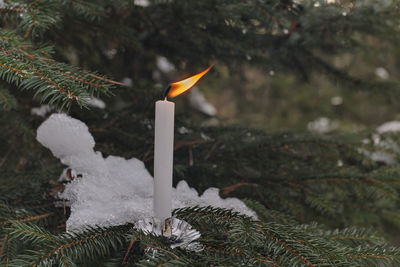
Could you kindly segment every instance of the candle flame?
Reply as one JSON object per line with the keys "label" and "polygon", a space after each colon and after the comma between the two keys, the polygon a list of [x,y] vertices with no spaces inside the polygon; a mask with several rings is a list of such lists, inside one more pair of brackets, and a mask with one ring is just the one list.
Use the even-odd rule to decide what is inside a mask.
{"label": "candle flame", "polygon": [[168,96],[172,98],[173,98],[179,95],[193,87],[212,67],[214,65],[210,65],[207,69],[197,74],[183,80],[175,82],[170,84],[170,88],[168,92]]}

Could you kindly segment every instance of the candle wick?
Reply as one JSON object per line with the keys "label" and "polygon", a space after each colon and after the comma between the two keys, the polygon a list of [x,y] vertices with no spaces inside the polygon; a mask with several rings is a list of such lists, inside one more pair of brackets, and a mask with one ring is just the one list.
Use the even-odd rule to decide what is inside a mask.
{"label": "candle wick", "polygon": [[165,99],[163,100],[167,100],[168,94],[171,88],[171,85],[168,85],[168,86],[165,90],[163,95]]}

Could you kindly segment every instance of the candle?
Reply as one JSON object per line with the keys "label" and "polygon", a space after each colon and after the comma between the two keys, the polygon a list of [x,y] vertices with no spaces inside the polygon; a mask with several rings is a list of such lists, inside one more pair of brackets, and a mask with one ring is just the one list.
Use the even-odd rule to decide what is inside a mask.
{"label": "candle", "polygon": [[175,103],[166,100],[156,102],[155,119],[155,132],[154,155],[154,196],[153,200],[154,208],[154,217],[155,217],[161,220],[171,217],[171,197],[172,185],[173,163],[173,152],[174,130],[174,117]]}
{"label": "candle", "polygon": [[173,102],[167,101],[167,97],[174,97],[188,90],[196,84],[198,80],[210,70],[212,66],[200,73],[183,80],[170,84],[164,94],[165,100],[157,101],[155,107],[155,130],[154,153],[154,180],[153,205],[154,217],[162,221],[171,217],[172,203],[171,199],[173,170],[173,154],[174,132],[174,119],[175,105]]}

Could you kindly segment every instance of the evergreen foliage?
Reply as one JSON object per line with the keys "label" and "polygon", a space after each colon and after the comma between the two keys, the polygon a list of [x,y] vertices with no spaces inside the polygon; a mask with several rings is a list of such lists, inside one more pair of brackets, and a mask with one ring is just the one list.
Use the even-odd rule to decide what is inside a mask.
{"label": "evergreen foliage", "polygon": [[[153,79],[157,55],[167,56],[180,73],[192,73],[213,61],[217,62],[213,78],[218,80],[227,66],[232,76],[242,77],[241,70],[249,64],[268,73],[272,70],[296,74],[300,81],[309,81],[313,74],[322,73],[345,88],[371,91],[388,96],[398,96],[399,82],[395,77],[384,81],[370,78],[366,73],[355,73],[351,68],[335,66],[334,59],[348,53],[354,53],[366,62],[370,52],[380,52],[375,42],[379,41],[389,48],[396,46],[399,36],[398,1],[299,1],[261,1],[189,0],[185,1],[153,0],[147,6],[139,5],[139,1],[110,1],[6,0],[0,6],[0,182],[0,266],[233,266],[395,266],[400,263],[400,250],[393,245],[397,241],[390,236],[400,228],[398,164],[389,166],[371,160],[371,153],[384,153],[399,161],[399,137],[394,134],[384,134],[379,137],[384,146],[374,145],[373,138],[357,135],[323,136],[292,132],[268,134],[260,130],[230,126],[204,127],[190,121],[185,113],[177,113],[176,129],[186,126],[190,133],[182,134],[176,130],[174,182],[184,179],[200,192],[211,186],[219,187],[223,197],[233,196],[245,199],[247,205],[257,212],[259,221],[227,210],[195,207],[175,210],[174,215],[185,220],[201,232],[200,241],[205,250],[198,253],[171,248],[165,238],[142,234],[129,224],[112,227],[90,227],[80,232],[65,232],[65,222],[68,217],[69,208],[55,206],[54,194],[60,187],[56,180],[63,168],[35,139],[37,127],[44,119],[30,115],[30,109],[40,102],[50,104],[54,110],[63,109],[87,123],[97,142],[97,147],[103,154],[139,158],[152,170],[154,101],[160,98],[163,88],[172,78],[162,73]],[[93,96],[103,97],[113,95],[107,99],[108,110],[82,110]],[[133,84],[130,88],[108,78],[120,79],[132,76]],[[119,107],[114,100],[125,101]]]}
{"label": "evergreen foliage", "polygon": [[[55,264],[62,266],[96,266],[100,259],[113,266],[152,266],[167,265],[174,266],[217,265],[228,265],[232,264],[250,266],[302,266],[374,266],[388,265],[399,262],[399,250],[382,244],[382,240],[369,231],[351,228],[333,231],[327,230],[317,224],[301,225],[296,223],[286,224],[278,223],[273,220],[263,221],[254,221],[248,217],[239,215],[227,210],[223,210],[209,207],[203,208],[195,208],[176,209],[175,215],[186,220],[194,226],[202,230],[202,236],[200,240],[204,247],[204,251],[200,253],[184,251],[180,249],[171,249],[168,241],[152,235],[146,235],[129,225],[105,228],[88,228],[78,233],[63,233],[59,235],[55,235],[34,224],[13,222],[8,234],[4,238],[5,263],[9,266],[51,266]],[[21,255],[13,255],[15,259],[9,259],[16,247],[20,248]],[[22,249],[31,246],[34,250]],[[153,254],[152,250],[157,250],[157,254]]]}

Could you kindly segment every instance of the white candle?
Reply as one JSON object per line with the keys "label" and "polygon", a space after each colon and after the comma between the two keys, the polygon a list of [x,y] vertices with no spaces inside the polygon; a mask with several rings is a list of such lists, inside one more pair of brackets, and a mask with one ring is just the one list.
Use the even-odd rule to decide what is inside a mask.
{"label": "white candle", "polygon": [[155,115],[155,133],[154,156],[154,186],[153,205],[154,217],[161,220],[171,217],[172,204],[171,203],[172,182],[173,168],[173,154],[174,132],[174,116],[175,104],[166,100],[161,100],[156,102]]}
{"label": "white candle", "polygon": [[155,133],[154,156],[154,181],[153,204],[154,217],[162,221],[171,217],[172,204],[171,202],[173,166],[173,154],[174,132],[174,112],[175,106],[173,102],[167,101],[167,97],[174,97],[188,90],[197,83],[197,81],[209,71],[212,66],[207,68],[207,69],[200,73],[180,81],[170,84],[164,94],[165,100],[156,102],[155,115]]}

